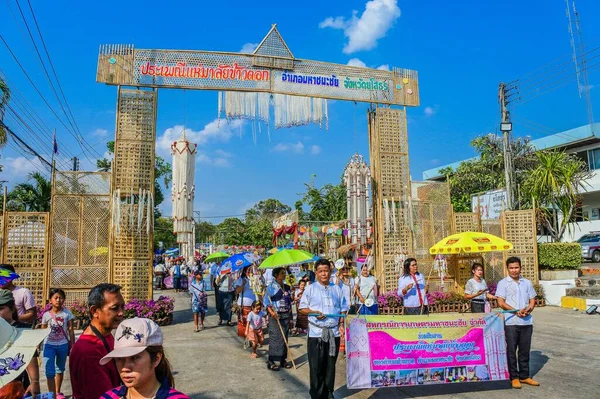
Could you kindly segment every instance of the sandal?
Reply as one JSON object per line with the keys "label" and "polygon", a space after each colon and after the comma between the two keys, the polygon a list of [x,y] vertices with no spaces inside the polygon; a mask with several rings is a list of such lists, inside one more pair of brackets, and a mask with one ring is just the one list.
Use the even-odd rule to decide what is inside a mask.
{"label": "sandal", "polygon": [[290,369],[294,366],[289,362],[285,361],[281,363],[281,367],[285,368],[286,369]]}
{"label": "sandal", "polygon": [[227,326],[231,326],[230,327],[235,325],[237,324],[235,324],[230,321],[228,321],[227,324]]}
{"label": "sandal", "polygon": [[267,364],[267,368],[272,371],[279,371],[279,366],[270,361],[268,361]]}

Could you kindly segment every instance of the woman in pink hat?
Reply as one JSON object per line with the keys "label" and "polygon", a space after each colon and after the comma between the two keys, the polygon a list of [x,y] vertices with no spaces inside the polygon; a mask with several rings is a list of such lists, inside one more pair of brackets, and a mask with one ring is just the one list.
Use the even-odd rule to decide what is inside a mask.
{"label": "woman in pink hat", "polygon": [[111,361],[115,361],[123,385],[106,392],[101,399],[144,399],[148,398],[159,399],[189,399],[188,396],[174,389],[174,379],[169,361],[166,359],[163,347],[163,336],[159,327],[154,321],[144,318],[125,319],[117,328],[115,338],[115,349],[99,361],[103,365]]}

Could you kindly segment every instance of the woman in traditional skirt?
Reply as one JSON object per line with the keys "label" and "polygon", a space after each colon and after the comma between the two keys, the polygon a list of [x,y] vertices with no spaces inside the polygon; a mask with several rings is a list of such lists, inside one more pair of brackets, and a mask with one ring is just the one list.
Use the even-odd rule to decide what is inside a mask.
{"label": "woman in traditional skirt", "polygon": [[245,337],[246,326],[247,322],[247,316],[251,311],[253,302],[257,299],[251,287],[248,275],[249,266],[242,269],[239,277],[234,284],[236,294],[238,294],[237,306],[239,307],[237,333],[239,337]]}
{"label": "woman in traditional skirt", "polygon": [[[264,304],[270,316],[268,325],[269,337],[269,350],[267,366],[271,371],[277,371],[281,367],[290,369],[292,366],[287,360],[287,341],[289,334],[289,321],[292,315],[290,286],[283,284],[287,273],[284,268],[274,268],[272,274],[274,279],[267,287],[264,299]],[[280,363],[280,367],[275,363]]]}
{"label": "woman in traditional skirt", "polygon": [[[194,273],[194,279],[190,285],[189,290],[192,296],[192,311],[194,315],[194,331],[198,332],[202,329],[204,329],[204,321],[207,310],[207,295],[205,291],[205,284],[202,273],[199,270]],[[199,317],[200,319],[200,327],[199,324]]]}
{"label": "woman in traditional skirt", "polygon": [[306,281],[300,280],[298,284],[298,288],[295,290],[294,295],[293,302],[296,306],[296,311],[297,313],[295,327],[295,334],[303,334],[307,333],[308,325],[308,316],[299,312],[298,307],[299,309],[300,302],[305,290],[306,285]]}

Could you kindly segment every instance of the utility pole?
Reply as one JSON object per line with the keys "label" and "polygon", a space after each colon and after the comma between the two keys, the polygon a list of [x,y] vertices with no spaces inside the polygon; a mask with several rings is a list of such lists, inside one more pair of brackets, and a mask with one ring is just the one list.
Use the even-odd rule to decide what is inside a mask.
{"label": "utility pole", "polygon": [[79,159],[76,157],[71,158],[71,159],[73,162],[72,171],[78,171],[79,169]]}
{"label": "utility pole", "polygon": [[503,139],[504,160],[506,191],[506,206],[507,210],[514,210],[514,195],[515,189],[514,174],[511,149],[510,146],[510,134],[512,130],[512,124],[510,120],[510,113],[507,108],[507,93],[510,89],[503,83],[500,83],[498,96],[501,114],[501,119],[500,130],[502,131]]}

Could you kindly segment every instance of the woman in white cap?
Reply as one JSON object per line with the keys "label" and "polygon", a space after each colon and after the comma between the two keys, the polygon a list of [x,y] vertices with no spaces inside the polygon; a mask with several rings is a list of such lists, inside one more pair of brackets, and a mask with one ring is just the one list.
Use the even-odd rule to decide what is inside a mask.
{"label": "woman in white cap", "polygon": [[174,380],[169,362],[166,358],[163,347],[163,336],[159,327],[154,321],[144,318],[125,319],[117,328],[115,338],[115,349],[100,360],[100,364],[104,365],[111,361],[115,361],[123,385],[106,392],[101,399],[150,399],[189,399],[188,396],[174,389]]}
{"label": "woman in white cap", "polygon": [[3,314],[0,318],[0,398],[10,398],[12,394],[24,392],[24,388],[22,384],[22,380],[27,371],[28,366],[35,354],[38,346],[48,334],[50,330],[37,330],[16,328],[6,321]]}

